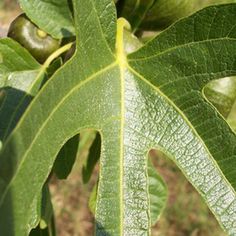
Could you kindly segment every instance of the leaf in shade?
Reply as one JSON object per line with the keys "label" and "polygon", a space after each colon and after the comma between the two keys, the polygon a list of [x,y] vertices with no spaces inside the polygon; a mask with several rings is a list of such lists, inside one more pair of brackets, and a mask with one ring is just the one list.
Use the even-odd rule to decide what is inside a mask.
{"label": "leaf in shade", "polygon": [[48,227],[47,227],[43,229],[40,228],[40,226],[35,227],[37,228],[32,229],[29,235],[30,236],[56,236],[56,235],[55,231],[54,231]]}
{"label": "leaf in shade", "polygon": [[30,236],[51,236],[49,233],[48,228],[42,229],[38,226],[34,229],[32,229],[29,235]]}
{"label": "leaf in shade", "polygon": [[124,0],[122,4],[123,4],[122,9],[119,15],[127,19],[130,23],[132,27],[133,31],[134,31],[137,29],[144,19],[148,11],[154,4],[157,0]]}
{"label": "leaf in shade", "polygon": [[66,142],[58,154],[53,167],[53,170],[58,178],[61,179],[66,179],[70,173],[72,169],[77,155],[79,143],[79,135],[76,135]]}
{"label": "leaf in shade", "polygon": [[37,223],[37,227],[34,228],[30,231],[29,236],[55,236],[55,231],[54,216],[53,209],[51,201],[51,196],[49,190],[48,183],[45,183],[42,189],[42,191],[37,199],[37,218],[34,223]]}
{"label": "leaf in shade", "polygon": [[90,148],[89,149],[89,153],[87,159],[86,165],[82,167],[82,173],[83,183],[87,183],[90,179],[95,166],[97,163],[100,157],[101,151],[101,137],[99,133],[97,131],[96,136]]}
{"label": "leaf in shade", "polygon": [[48,183],[45,183],[42,190],[42,195],[40,205],[41,212],[40,217],[40,228],[42,229],[47,228],[51,224],[53,217],[53,208],[51,200],[51,195],[49,189]]}
{"label": "leaf in shade", "polygon": [[1,57],[0,66],[0,92],[1,96],[0,100],[0,140],[3,142],[15,126],[21,116],[32,99],[36,94],[40,88],[42,83],[45,78],[45,71],[43,67],[31,56],[29,52],[16,42],[9,38],[0,39],[0,59]]}
{"label": "leaf in shade", "polygon": [[59,58],[55,59],[47,69],[47,75],[49,79],[62,65],[63,64],[62,59],[60,56]]}

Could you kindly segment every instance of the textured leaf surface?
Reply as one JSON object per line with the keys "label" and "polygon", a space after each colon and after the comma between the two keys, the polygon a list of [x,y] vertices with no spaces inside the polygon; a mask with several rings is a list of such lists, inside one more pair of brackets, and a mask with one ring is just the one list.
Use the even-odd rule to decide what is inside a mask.
{"label": "textured leaf surface", "polygon": [[74,35],[74,25],[72,15],[70,11],[69,5],[67,0],[29,0],[19,0],[20,5],[23,10],[32,21],[41,28],[56,38],[70,37],[70,36]]}
{"label": "textured leaf surface", "polygon": [[27,234],[35,221],[30,206],[34,206],[34,197],[38,195],[52,167],[57,154],[66,141],[84,129],[91,128],[100,131],[102,144],[100,162],[100,172],[96,208],[96,235],[148,235],[151,224],[147,153],[152,148],[159,149],[169,156],[179,167],[205,200],[225,231],[232,236],[236,234],[236,180],[235,176],[236,154],[236,136],[212,105],[205,100],[201,90],[209,81],[228,76],[236,75],[236,32],[235,5],[226,5],[208,8],[188,18],[181,20],[137,51],[127,56],[124,51],[123,28],[126,24],[124,20],[119,20],[116,35],[116,19],[114,3],[109,0],[74,0],[76,21],[77,49],[74,57],[59,70],[43,88],[28,109],[25,115],[9,138],[0,155],[0,216],[1,234],[9,236],[15,235],[20,236]]}
{"label": "textured leaf surface", "polygon": [[[167,197],[167,188],[164,182],[161,177],[157,174],[156,170],[150,160],[148,162],[148,191],[149,197],[150,211],[151,225],[153,225],[157,222],[160,217],[163,210],[166,205]],[[97,195],[98,184],[96,184],[93,188],[89,200],[89,207],[92,213],[95,214],[96,209],[96,205]]]}

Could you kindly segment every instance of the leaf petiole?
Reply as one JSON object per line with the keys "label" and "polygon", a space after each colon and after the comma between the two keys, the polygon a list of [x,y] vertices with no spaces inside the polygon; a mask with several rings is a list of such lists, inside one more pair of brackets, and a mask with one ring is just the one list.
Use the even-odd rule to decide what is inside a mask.
{"label": "leaf petiole", "polygon": [[43,65],[44,70],[45,69],[48,68],[50,64],[51,64],[53,60],[60,56],[62,54],[67,51],[72,47],[73,43],[72,41],[71,43],[69,43],[61,47],[49,56]]}

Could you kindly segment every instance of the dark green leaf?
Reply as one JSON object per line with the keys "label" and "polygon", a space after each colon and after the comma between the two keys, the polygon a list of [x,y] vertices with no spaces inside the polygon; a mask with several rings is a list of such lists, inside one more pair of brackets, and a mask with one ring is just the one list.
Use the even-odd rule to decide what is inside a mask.
{"label": "dark green leaf", "polygon": [[55,232],[50,229],[50,227],[47,227],[43,229],[40,228],[40,226],[35,227],[37,228],[32,229],[29,235],[30,236],[56,236]]}
{"label": "dark green leaf", "polygon": [[120,15],[125,18],[129,21],[132,27],[133,31],[135,31],[139,26],[144,19],[149,9],[153,6],[156,1],[157,0],[124,0],[123,6]]}
{"label": "dark green leaf", "polygon": [[32,229],[29,235],[30,236],[50,236],[48,228],[42,229],[38,226],[34,229]]}
{"label": "dark green leaf", "polygon": [[55,227],[54,220],[53,207],[51,201],[51,196],[49,190],[48,183],[45,183],[43,187],[42,192],[40,195],[38,199],[38,204],[37,211],[38,216],[37,216],[39,223],[36,228],[32,229],[30,232],[29,236],[55,236]]}
{"label": "dark green leaf", "polygon": [[79,135],[76,135],[66,142],[58,154],[54,164],[53,170],[56,174],[59,179],[66,179],[70,173],[74,164],[77,155],[79,143]]}
{"label": "dark green leaf", "polygon": [[49,79],[62,65],[63,64],[62,59],[60,56],[59,58],[58,58],[52,62],[52,63],[47,69],[47,73]]}
{"label": "dark green leaf", "polygon": [[101,149],[101,137],[99,133],[97,131],[96,136],[90,148],[89,149],[89,153],[87,159],[86,165],[84,167],[83,165],[82,172],[83,182],[86,183],[90,180],[91,176],[95,166],[97,163],[100,157]]}
{"label": "dark green leaf", "polygon": [[42,191],[41,206],[40,228],[43,229],[49,226],[51,223],[53,216],[53,208],[51,200],[51,195],[50,195],[48,183],[46,183],[43,188]]}

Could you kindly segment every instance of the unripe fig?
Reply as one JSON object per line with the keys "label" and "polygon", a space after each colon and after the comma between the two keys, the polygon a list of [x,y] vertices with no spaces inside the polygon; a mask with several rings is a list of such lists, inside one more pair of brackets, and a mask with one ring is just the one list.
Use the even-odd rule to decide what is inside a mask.
{"label": "unripe fig", "polygon": [[42,63],[56,50],[60,47],[60,45],[61,41],[57,39],[52,38],[50,35],[40,29],[34,24],[30,21],[30,19],[24,14],[20,14],[11,24],[8,33],[8,37],[9,37],[15,40],[19,43],[25,48],[41,63]]}

